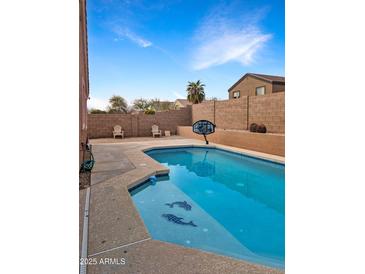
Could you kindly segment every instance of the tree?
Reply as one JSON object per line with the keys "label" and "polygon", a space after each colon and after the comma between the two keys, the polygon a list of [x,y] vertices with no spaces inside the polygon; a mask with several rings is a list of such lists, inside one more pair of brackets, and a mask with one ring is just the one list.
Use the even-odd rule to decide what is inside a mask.
{"label": "tree", "polygon": [[173,102],[165,101],[161,101],[160,99],[156,98],[149,101],[152,107],[153,108],[157,111],[164,111],[168,110],[173,109],[174,105],[174,103]]}
{"label": "tree", "polygon": [[174,103],[173,102],[165,101],[161,101],[161,100],[157,98],[153,99],[149,99],[139,98],[141,99],[136,99],[133,103],[133,105],[134,109],[142,111],[146,111],[147,109],[150,113],[152,111],[150,110],[159,111],[164,111],[166,110],[173,109],[174,105]]}
{"label": "tree", "polygon": [[143,111],[151,107],[151,102],[149,100],[142,98],[134,100],[133,104],[133,108],[137,110],[143,110]]}
{"label": "tree", "polygon": [[147,108],[145,111],[144,109],[144,113],[150,115],[154,115],[156,112],[154,108],[151,107]]}
{"label": "tree", "polygon": [[92,108],[91,108],[89,112],[91,113],[89,114],[106,114],[107,112],[103,110]]}
{"label": "tree", "polygon": [[128,106],[127,110],[126,111],[127,114],[130,114],[135,112],[135,110],[133,106]]}
{"label": "tree", "polygon": [[188,95],[187,96],[188,101],[194,103],[192,104],[197,104],[202,102],[205,98],[205,94],[204,89],[205,85],[200,82],[200,80],[196,81],[198,82],[188,82],[187,91]]}
{"label": "tree", "polygon": [[149,102],[151,106],[151,108],[155,109],[156,110],[161,110],[161,105],[162,101],[161,103],[160,99],[157,98],[149,100]]}
{"label": "tree", "polygon": [[115,95],[113,95],[109,100],[110,105],[108,107],[108,112],[111,113],[127,113],[128,105],[126,101],[123,97]]}

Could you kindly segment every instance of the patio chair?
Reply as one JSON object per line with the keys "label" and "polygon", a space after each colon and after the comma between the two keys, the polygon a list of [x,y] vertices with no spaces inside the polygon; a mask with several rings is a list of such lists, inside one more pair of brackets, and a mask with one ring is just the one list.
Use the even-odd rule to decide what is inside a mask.
{"label": "patio chair", "polygon": [[113,130],[113,134],[114,140],[116,136],[121,136],[123,140],[124,136],[124,130],[122,130],[122,127],[118,125],[117,125],[115,126],[114,126]]}
{"label": "patio chair", "polygon": [[152,134],[155,139],[156,134],[157,135],[161,137],[162,134],[161,129],[160,131],[157,125],[152,125]]}

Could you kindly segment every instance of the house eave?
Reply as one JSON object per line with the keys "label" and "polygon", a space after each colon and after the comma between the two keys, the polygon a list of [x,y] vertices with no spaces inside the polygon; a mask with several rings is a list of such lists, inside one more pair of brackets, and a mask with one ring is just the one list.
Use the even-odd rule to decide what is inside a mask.
{"label": "house eave", "polygon": [[275,84],[281,84],[285,85],[285,81],[279,81],[267,79],[263,77],[261,77],[251,73],[247,73],[243,76],[234,84],[228,89],[228,92],[232,91],[236,86],[246,78],[249,76],[250,76],[257,79],[268,83]]}

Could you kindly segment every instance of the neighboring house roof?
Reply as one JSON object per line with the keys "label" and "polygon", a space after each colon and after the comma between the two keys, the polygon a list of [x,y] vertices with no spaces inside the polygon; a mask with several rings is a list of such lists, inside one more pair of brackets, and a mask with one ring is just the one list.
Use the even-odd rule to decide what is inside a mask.
{"label": "neighboring house roof", "polygon": [[173,104],[175,102],[167,101],[160,101],[160,103],[167,103],[165,104],[169,103],[167,104]]}
{"label": "neighboring house roof", "polygon": [[247,77],[250,76],[260,80],[268,82],[274,84],[285,84],[285,77],[272,75],[268,75],[252,73],[247,73],[242,77],[233,85],[227,90],[230,91],[235,87],[242,81]]}
{"label": "neighboring house roof", "polygon": [[178,102],[182,105],[184,106],[182,107],[186,107],[187,105],[191,105],[193,104],[186,99],[176,99],[175,103]]}

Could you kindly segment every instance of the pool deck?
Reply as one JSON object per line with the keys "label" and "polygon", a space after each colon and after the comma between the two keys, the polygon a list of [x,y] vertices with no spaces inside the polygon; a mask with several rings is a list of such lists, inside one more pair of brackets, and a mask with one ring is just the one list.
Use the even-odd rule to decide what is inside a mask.
{"label": "pool deck", "polygon": [[[93,145],[93,152],[96,162],[91,177],[90,197],[88,215],[88,230],[87,253],[90,261],[95,260],[99,263],[87,265],[87,273],[209,273],[285,273],[283,271],[195,249],[188,248],[178,245],[151,239],[149,234],[130,196],[128,189],[146,180],[152,175],[168,173],[168,169],[142,152],[146,149],[182,146],[206,146],[204,142],[198,140],[188,139],[177,136],[170,137],[152,138],[102,139],[90,140]],[[277,162],[284,163],[283,157],[215,144],[211,143],[209,146],[249,155]],[[86,188],[80,192],[80,254],[83,247],[86,251],[86,242],[82,243],[83,214],[85,208]],[[121,258],[125,258],[125,265],[118,264]],[[107,261],[115,259],[114,263],[106,263]]]}

